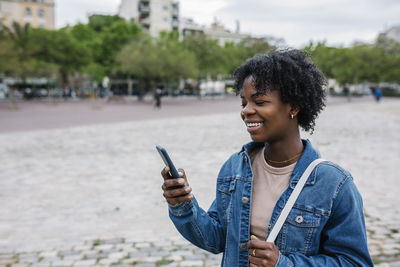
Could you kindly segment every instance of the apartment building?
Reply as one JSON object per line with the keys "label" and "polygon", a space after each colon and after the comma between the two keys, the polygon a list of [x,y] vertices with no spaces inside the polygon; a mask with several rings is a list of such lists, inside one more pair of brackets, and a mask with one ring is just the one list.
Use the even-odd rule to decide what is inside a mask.
{"label": "apartment building", "polygon": [[199,35],[204,34],[205,28],[205,27],[197,23],[191,18],[181,17],[180,22],[179,31],[181,35],[182,38],[193,35]]}
{"label": "apartment building", "polygon": [[237,22],[236,28],[236,32],[232,32],[224,27],[223,25],[216,21],[212,23],[210,27],[205,29],[204,32],[209,38],[213,39],[218,40],[219,45],[223,46],[228,42],[237,44],[244,40],[251,38],[252,37],[248,34],[244,34],[240,33],[240,29],[239,22]]}
{"label": "apartment building", "polygon": [[179,30],[179,3],[175,1],[171,0],[122,0],[120,5],[118,15],[124,18],[128,21],[134,21],[141,25],[145,29],[153,36],[158,36],[161,31],[166,31]]}
{"label": "apartment building", "polygon": [[389,29],[380,35],[386,38],[395,40],[395,41],[400,43],[400,25],[396,26],[394,26]]}
{"label": "apartment building", "polygon": [[11,26],[13,21],[14,21],[22,25],[29,23],[32,27],[36,27],[50,29],[55,29],[55,12],[54,7],[55,5],[54,0],[0,0],[0,27],[4,26],[9,27]]}

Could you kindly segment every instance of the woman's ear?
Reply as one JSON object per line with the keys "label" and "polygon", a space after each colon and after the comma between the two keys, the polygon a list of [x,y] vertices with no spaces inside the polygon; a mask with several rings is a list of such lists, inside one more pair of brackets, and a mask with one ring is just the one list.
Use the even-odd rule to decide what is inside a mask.
{"label": "woman's ear", "polygon": [[298,106],[299,105],[291,104],[290,107],[291,107],[290,110],[290,114],[294,116],[294,117],[298,115],[296,114],[298,114],[300,110]]}

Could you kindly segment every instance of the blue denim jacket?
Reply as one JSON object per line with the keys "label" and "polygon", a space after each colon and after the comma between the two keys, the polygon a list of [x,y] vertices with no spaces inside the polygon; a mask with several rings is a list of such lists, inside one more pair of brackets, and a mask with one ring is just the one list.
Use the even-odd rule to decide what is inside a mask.
{"label": "blue denim jacket", "polygon": [[[351,174],[332,162],[323,162],[316,167],[309,177],[301,193],[286,220],[275,242],[280,252],[277,266],[373,266],[367,247],[367,239],[364,219],[362,199],[353,181]],[[221,266],[231,267],[236,266],[248,266],[248,251],[246,245],[249,240],[253,173],[249,156],[249,152],[264,144],[251,142],[243,147],[241,151],[232,155],[222,167],[218,176],[217,183],[216,198],[207,212],[200,208],[196,199],[173,207],[169,206],[170,217],[178,230],[185,238],[195,245],[212,253],[224,252]],[[275,205],[268,228],[269,233],[286,203],[297,182],[306,168],[314,159],[319,158],[319,154],[311,145],[309,141],[303,140],[305,147],[304,152],[295,167],[290,179],[290,183]],[[295,220],[300,215],[304,218],[301,222]]]}

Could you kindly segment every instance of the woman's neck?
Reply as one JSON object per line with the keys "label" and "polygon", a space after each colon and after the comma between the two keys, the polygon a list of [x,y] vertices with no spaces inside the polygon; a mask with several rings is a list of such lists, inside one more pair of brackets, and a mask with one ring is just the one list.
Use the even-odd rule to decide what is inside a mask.
{"label": "woman's neck", "polygon": [[299,135],[297,138],[292,138],[284,140],[273,142],[266,144],[264,155],[265,159],[270,166],[279,167],[283,167],[292,164],[297,161],[300,157],[303,151],[304,147]]}

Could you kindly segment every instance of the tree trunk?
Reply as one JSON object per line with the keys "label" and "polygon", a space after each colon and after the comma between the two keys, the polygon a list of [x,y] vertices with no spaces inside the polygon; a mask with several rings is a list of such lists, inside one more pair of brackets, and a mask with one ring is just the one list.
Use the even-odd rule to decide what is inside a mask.
{"label": "tree trunk", "polygon": [[9,90],[9,103],[8,108],[11,110],[18,110],[18,106],[15,99],[14,94],[14,89],[15,91],[14,87],[10,87]]}
{"label": "tree trunk", "polygon": [[138,85],[138,99],[139,101],[143,101],[143,99],[144,89],[143,89],[145,82],[144,80],[139,80]]}

